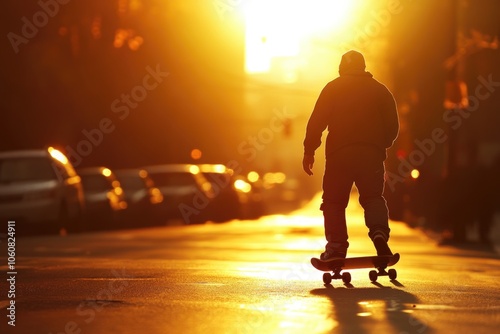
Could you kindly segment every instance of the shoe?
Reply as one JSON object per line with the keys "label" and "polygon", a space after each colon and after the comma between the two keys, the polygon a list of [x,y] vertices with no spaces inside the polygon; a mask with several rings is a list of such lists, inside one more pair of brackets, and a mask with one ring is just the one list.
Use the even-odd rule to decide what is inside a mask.
{"label": "shoe", "polygon": [[329,249],[327,249],[320,255],[320,259],[323,261],[325,261],[335,259],[342,259],[346,258],[346,252],[342,252]]}
{"label": "shoe", "polygon": [[391,250],[388,245],[386,240],[382,235],[378,234],[373,238],[373,242],[375,247],[377,251],[377,255],[380,256],[392,256],[393,254]]}

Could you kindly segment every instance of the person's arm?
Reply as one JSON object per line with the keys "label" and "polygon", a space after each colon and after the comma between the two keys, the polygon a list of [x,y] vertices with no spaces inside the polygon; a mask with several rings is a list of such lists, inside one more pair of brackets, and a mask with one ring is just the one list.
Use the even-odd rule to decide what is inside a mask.
{"label": "person's arm", "polygon": [[331,97],[329,91],[329,85],[327,85],[320,94],[313,111],[309,119],[306,129],[306,134],[304,142],[304,147],[303,170],[309,175],[313,174],[311,170],[314,163],[314,155],[315,151],[321,144],[321,135],[328,125],[328,121],[332,106],[331,105]]}
{"label": "person's arm", "polygon": [[314,156],[314,152],[321,144],[321,137],[323,132],[328,125],[328,121],[330,114],[332,106],[331,105],[331,99],[329,85],[327,85],[322,91],[317,101],[313,111],[309,119],[306,129],[306,134],[304,142],[304,154]]}
{"label": "person's arm", "polygon": [[314,155],[312,155],[304,154],[302,163],[303,165],[303,169],[306,173],[307,174],[311,176],[312,175],[313,175],[312,169],[314,164]]}

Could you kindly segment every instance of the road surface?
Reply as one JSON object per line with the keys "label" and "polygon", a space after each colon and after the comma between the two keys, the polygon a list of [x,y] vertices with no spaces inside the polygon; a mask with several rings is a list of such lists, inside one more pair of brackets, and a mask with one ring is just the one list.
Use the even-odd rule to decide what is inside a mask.
{"label": "road surface", "polygon": [[[322,274],[310,265],[310,256],[317,256],[324,247],[321,212],[318,197],[302,209],[287,215],[267,216],[255,221],[234,221],[226,223],[189,226],[176,226],[58,236],[16,237],[14,268],[8,268],[6,239],[2,240],[0,273],[3,277],[0,288],[1,333],[94,333],[316,333],[494,333],[500,327],[500,260],[495,254],[441,247],[422,233],[397,222],[392,222],[391,247],[402,255],[401,261],[396,266],[398,277],[394,282],[383,276],[374,284],[368,280],[368,270],[351,270],[352,282],[348,286],[337,280],[327,287],[322,283]],[[374,249],[368,239],[362,212],[354,194],[348,209],[350,240],[349,256],[373,255]]]}

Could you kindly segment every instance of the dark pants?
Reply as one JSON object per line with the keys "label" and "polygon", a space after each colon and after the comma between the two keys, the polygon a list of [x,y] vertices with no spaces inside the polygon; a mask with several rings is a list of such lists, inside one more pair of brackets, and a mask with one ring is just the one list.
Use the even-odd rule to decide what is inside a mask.
{"label": "dark pants", "polygon": [[321,206],[324,217],[325,236],[327,241],[327,249],[344,252],[349,247],[345,212],[350,196],[352,186],[355,184],[359,192],[359,201],[364,210],[365,223],[369,230],[369,235],[371,239],[377,234],[381,234],[385,239],[389,239],[388,211],[386,202],[383,196],[385,167],[384,165],[385,153],[374,147],[373,146],[349,146],[338,150],[327,156],[325,173],[323,180],[323,202]]}

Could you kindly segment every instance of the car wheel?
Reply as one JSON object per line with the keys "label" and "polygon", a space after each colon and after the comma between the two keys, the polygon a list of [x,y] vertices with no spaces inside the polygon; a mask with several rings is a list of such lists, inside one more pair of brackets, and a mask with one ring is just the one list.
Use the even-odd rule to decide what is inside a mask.
{"label": "car wheel", "polygon": [[60,233],[64,230],[68,231],[69,223],[70,219],[69,214],[67,207],[65,203],[63,203],[60,208],[58,218],[54,227],[55,228],[55,232],[59,234]]}
{"label": "car wheel", "polygon": [[73,217],[69,217],[69,213],[68,215],[66,223],[66,227],[65,227],[69,232],[74,233],[84,232],[85,230],[85,222],[82,210],[81,208],[78,208],[76,213]]}

